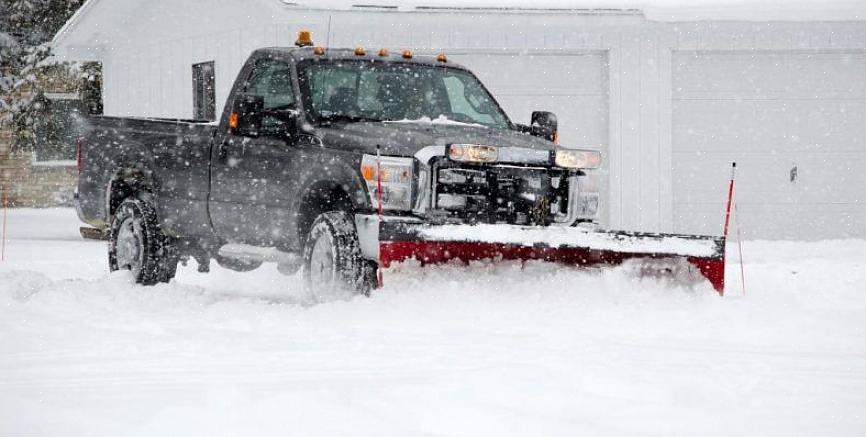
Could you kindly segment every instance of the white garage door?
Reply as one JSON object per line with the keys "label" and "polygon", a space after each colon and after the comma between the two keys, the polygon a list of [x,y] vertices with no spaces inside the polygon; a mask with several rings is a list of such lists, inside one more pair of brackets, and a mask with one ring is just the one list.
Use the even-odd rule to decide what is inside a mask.
{"label": "white garage door", "polygon": [[738,167],[737,194],[741,227],[747,238],[808,239],[866,237],[866,52],[787,52],[781,53],[707,52],[676,52],[673,64],[673,221],[676,232],[719,234],[722,229],[724,201],[730,163],[736,160]]}
{"label": "white garage door", "polygon": [[[577,146],[599,150],[606,154],[608,139],[608,107],[605,74],[605,55],[600,52],[582,54],[516,53],[449,53],[450,58],[470,68],[484,83],[514,122],[529,124],[532,111],[544,110],[554,112],[558,119],[561,144]],[[602,201],[601,218],[607,217],[607,170],[602,168],[598,182]]]}

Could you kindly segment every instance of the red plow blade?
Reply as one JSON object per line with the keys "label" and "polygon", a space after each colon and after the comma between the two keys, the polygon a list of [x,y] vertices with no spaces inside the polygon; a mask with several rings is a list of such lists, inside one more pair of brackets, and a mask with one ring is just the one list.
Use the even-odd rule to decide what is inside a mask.
{"label": "red plow blade", "polygon": [[719,237],[590,230],[577,227],[532,227],[508,225],[432,225],[417,223],[383,221],[379,223],[379,262],[384,269],[395,263],[415,258],[423,264],[433,264],[456,260],[466,262],[485,259],[528,260],[540,260],[578,266],[618,265],[632,259],[665,259],[686,260],[689,266],[705,277],[720,295],[724,289],[725,257],[725,238]]}

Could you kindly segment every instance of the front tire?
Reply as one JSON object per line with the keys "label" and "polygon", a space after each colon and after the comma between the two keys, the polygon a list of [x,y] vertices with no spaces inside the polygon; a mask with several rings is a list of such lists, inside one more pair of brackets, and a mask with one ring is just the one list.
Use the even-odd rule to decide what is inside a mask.
{"label": "front tire", "polygon": [[152,285],[161,282],[168,282],[175,276],[179,258],[176,246],[171,238],[163,234],[157,220],[155,208],[147,201],[136,198],[127,198],[119,206],[112,220],[109,230],[109,266],[111,271],[130,270],[137,284]]}
{"label": "front tire", "polygon": [[305,245],[303,263],[305,284],[315,299],[320,302],[330,300],[348,298],[359,294],[368,295],[376,284],[376,264],[362,257],[356,227],[349,214],[342,212],[327,212],[318,216],[312,226]]}

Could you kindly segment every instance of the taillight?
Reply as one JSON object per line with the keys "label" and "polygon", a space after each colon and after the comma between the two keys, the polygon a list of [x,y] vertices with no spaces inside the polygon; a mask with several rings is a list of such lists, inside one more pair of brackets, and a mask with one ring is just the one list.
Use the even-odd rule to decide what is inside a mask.
{"label": "taillight", "polygon": [[77,173],[80,177],[82,160],[81,142],[81,138],[77,138],[76,143],[76,155]]}

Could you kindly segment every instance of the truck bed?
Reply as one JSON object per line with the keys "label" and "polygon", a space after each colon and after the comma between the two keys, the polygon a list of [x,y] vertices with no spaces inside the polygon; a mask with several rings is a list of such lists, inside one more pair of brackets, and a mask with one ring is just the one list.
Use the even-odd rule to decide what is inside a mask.
{"label": "truck bed", "polygon": [[137,174],[135,180],[147,185],[152,192],[160,217],[166,217],[164,226],[169,233],[183,234],[209,232],[209,229],[202,229],[202,224],[209,223],[206,204],[209,187],[209,163],[212,139],[216,128],[215,123],[197,120],[97,116],[86,119],[84,133],[80,143],[80,158],[77,197],[78,213],[82,220],[94,227],[103,228],[107,225],[108,209],[121,200],[117,198],[118,187],[111,188],[122,172]]}

